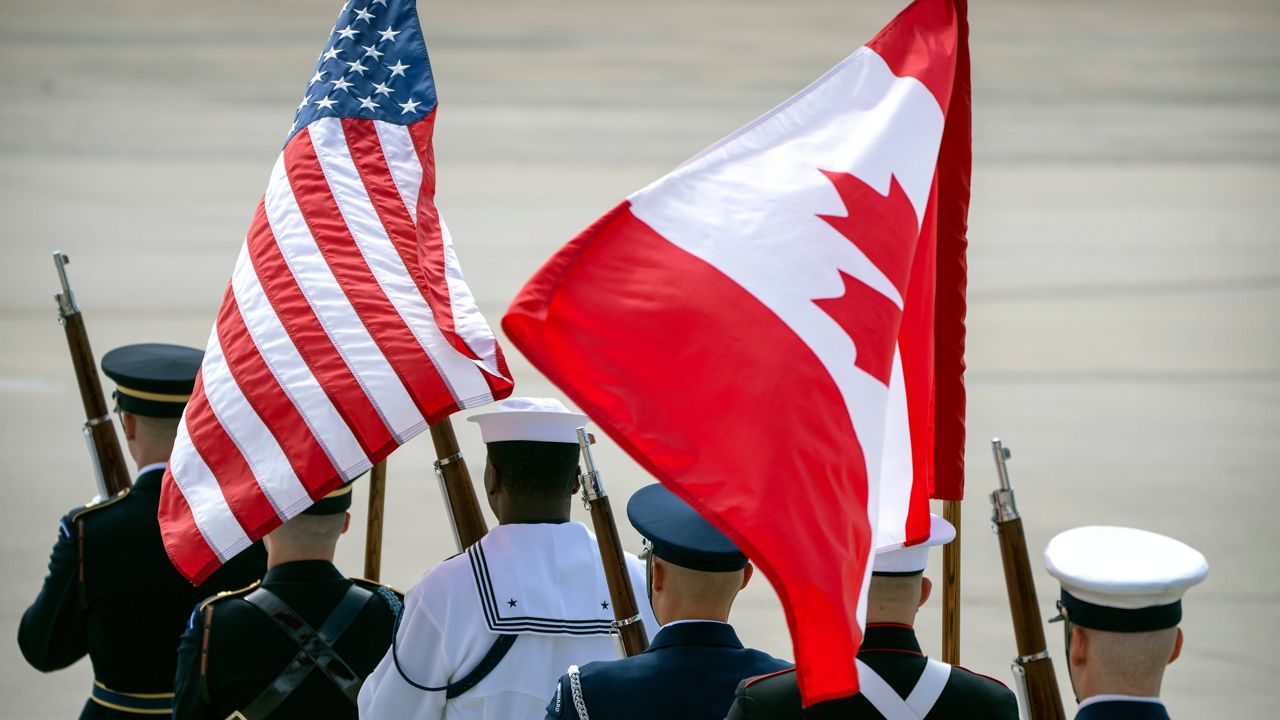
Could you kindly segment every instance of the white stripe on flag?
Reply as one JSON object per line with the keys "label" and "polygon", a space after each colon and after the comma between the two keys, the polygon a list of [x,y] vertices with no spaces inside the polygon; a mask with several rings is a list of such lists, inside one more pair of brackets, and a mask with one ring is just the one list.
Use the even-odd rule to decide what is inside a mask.
{"label": "white stripe on flag", "polygon": [[309,133],[319,162],[345,222],[375,279],[459,403],[474,404],[478,397],[487,403],[492,401],[490,390],[479,369],[445,340],[434,320],[431,310],[420,290],[414,283],[380,220],[352,158],[339,119],[323,118],[309,125]]}
{"label": "white stripe on flag", "polygon": [[247,247],[243,247],[232,276],[232,290],[243,321],[258,351],[279,385],[291,401],[335,468],[339,469],[344,480],[352,478],[371,467],[371,463],[354,435],[302,358],[263,291],[248,255]]}
{"label": "white stripe on flag", "polygon": [[220,485],[190,440],[185,417],[179,423],[175,444],[180,450],[170,457],[170,469],[174,480],[191,510],[196,526],[221,563],[225,561],[252,543],[238,522],[221,491]]}
{"label": "white stripe on flag", "polygon": [[305,222],[286,174],[284,158],[280,155],[265,194],[265,212],[277,244],[298,286],[330,339],[387,427],[398,443],[403,443],[426,427],[426,422],[394,370],[372,338],[334,276]]}
{"label": "white stripe on flag", "polygon": [[[463,340],[482,361],[485,367],[494,375],[501,376],[498,365],[496,339],[481,313],[464,279],[452,245],[452,240],[442,214],[437,205],[437,211],[445,253],[446,277],[450,292],[450,305],[454,315],[454,327]],[[423,180],[423,169],[407,127],[373,120],[389,170],[411,218],[417,223],[417,200]],[[492,399],[487,390],[485,397],[479,404],[489,403]]]}
{"label": "white stripe on flag", "polygon": [[880,481],[875,486],[878,490],[878,516],[872,531],[877,533],[872,547],[881,548],[892,545],[900,545],[906,541],[906,527],[914,481],[912,451],[904,373],[899,350],[895,347],[884,422],[884,447],[882,456]]}
{"label": "white stripe on flag", "polygon": [[407,127],[402,125],[373,121],[373,125],[377,133],[389,171],[411,219],[417,224],[417,202],[423,179],[423,169]]}
{"label": "white stripe on flag", "polygon": [[208,344],[202,365],[202,381],[210,409],[249,466],[261,490],[282,520],[290,518],[312,503],[307,491],[292,469],[291,464],[275,437],[248,402],[229,369],[215,327]]}

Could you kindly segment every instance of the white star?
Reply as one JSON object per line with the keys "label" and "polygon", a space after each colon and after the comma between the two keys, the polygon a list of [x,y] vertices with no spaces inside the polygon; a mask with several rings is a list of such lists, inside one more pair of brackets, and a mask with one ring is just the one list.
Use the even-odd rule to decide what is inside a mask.
{"label": "white star", "polygon": [[353,30],[349,24],[347,27],[342,29],[338,31],[338,35],[339,35],[344,39],[349,39],[354,37],[357,33],[357,31]]}
{"label": "white star", "polygon": [[361,108],[367,109],[374,110],[378,109],[378,104],[369,97],[360,99]]}
{"label": "white star", "polygon": [[375,16],[371,13],[367,12],[367,7],[364,9],[360,9],[356,11],[357,16],[357,20],[362,20],[367,22],[371,21]]}
{"label": "white star", "polygon": [[341,52],[332,47],[321,56],[327,60],[338,59]]}
{"label": "white star", "polygon": [[323,80],[323,76],[328,73],[325,71],[318,70],[309,81],[309,85]]}
{"label": "white star", "polygon": [[388,66],[388,68],[391,72],[389,79],[399,76],[405,76],[405,71],[409,66],[404,64],[398,59],[396,64],[392,66]]}
{"label": "white star", "polygon": [[337,101],[333,100],[329,98],[324,98],[314,103],[323,110],[329,110]]}
{"label": "white star", "polygon": [[382,41],[388,41],[395,42],[395,37],[404,31],[395,31],[389,26],[388,28],[382,31],[378,31]]}
{"label": "white star", "polygon": [[372,56],[376,60],[380,59],[380,57],[386,53],[381,52],[376,49],[376,45],[372,44],[368,46],[360,46],[365,50],[364,57]]}
{"label": "white star", "polygon": [[375,89],[376,94],[390,95],[392,93],[392,89],[386,84],[379,83],[372,85]]}
{"label": "white star", "polygon": [[301,101],[297,109],[299,111],[303,108],[310,103],[310,96],[308,95]]}
{"label": "white star", "polygon": [[349,72],[358,73],[362,75],[369,69],[364,66],[357,60],[357,61],[345,63],[349,66]]}
{"label": "white star", "polygon": [[402,104],[398,104],[402,109],[402,114],[416,112],[417,107],[422,104],[411,99],[407,102]]}
{"label": "white star", "polygon": [[351,83],[342,78],[338,78],[338,79],[332,82],[334,90],[347,90],[351,87],[353,87],[353,83]]}

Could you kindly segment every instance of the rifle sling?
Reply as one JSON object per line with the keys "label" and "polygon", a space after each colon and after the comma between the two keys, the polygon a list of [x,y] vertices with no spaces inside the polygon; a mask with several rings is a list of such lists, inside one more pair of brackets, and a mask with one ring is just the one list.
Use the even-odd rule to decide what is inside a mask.
{"label": "rifle sling", "polygon": [[355,705],[362,680],[335,651],[333,646],[372,597],[372,593],[353,584],[342,599],[316,632],[299,615],[274,593],[260,587],[243,598],[269,617],[300,649],[288,666],[252,701],[240,713],[249,720],[265,719],[317,668],[339,688],[351,703]]}

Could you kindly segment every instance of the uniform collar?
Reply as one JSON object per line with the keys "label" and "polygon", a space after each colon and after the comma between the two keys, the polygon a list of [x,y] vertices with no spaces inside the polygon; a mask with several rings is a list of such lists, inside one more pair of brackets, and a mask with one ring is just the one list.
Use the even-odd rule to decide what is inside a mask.
{"label": "uniform collar", "polygon": [[304,560],[281,564],[269,569],[263,578],[263,583],[280,582],[313,582],[346,579],[332,562],[321,560]]}
{"label": "uniform collar", "polygon": [[1163,705],[1162,701],[1157,697],[1150,697],[1115,694],[1103,694],[1090,697],[1079,703],[1078,710],[1097,703],[1117,702],[1150,703],[1150,704]]}
{"label": "uniform collar", "polygon": [[743,646],[732,626],[727,623],[714,621],[681,621],[663,626],[657,633],[649,646],[648,651],[679,645],[713,645],[741,649]]}
{"label": "uniform collar", "polygon": [[880,651],[899,652],[906,652],[916,654],[923,654],[913,627],[895,623],[867,624],[861,645],[860,652]]}
{"label": "uniform collar", "polygon": [[164,473],[167,466],[167,461],[165,462],[154,463],[141,467],[138,474],[132,485],[133,489],[154,490],[158,490],[161,486]]}

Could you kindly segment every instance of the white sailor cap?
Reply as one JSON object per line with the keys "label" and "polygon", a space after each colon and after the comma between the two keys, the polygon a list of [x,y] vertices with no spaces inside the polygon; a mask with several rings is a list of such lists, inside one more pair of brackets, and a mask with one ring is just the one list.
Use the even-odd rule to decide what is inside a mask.
{"label": "white sailor cap", "polygon": [[483,440],[486,444],[507,441],[530,441],[578,444],[577,429],[585,426],[588,421],[587,416],[571,411],[556,398],[545,398],[513,397],[500,402],[490,411],[473,415],[466,419],[479,425]]}
{"label": "white sailor cap", "polygon": [[876,550],[872,571],[876,575],[914,575],[923,572],[928,564],[929,548],[950,543],[956,536],[956,530],[950,522],[935,514],[930,514],[930,535],[924,542],[906,547],[895,545]]}
{"label": "white sailor cap", "polygon": [[1138,529],[1104,526],[1088,526],[1065,531],[1053,538],[1045,549],[1044,557],[1047,570],[1062,586],[1059,607],[1063,616],[1072,623],[1083,627],[1115,632],[1148,632],[1177,626],[1181,619],[1181,599],[1186,590],[1204,580],[1209,570],[1205,556],[1184,543],[1162,535]]}

